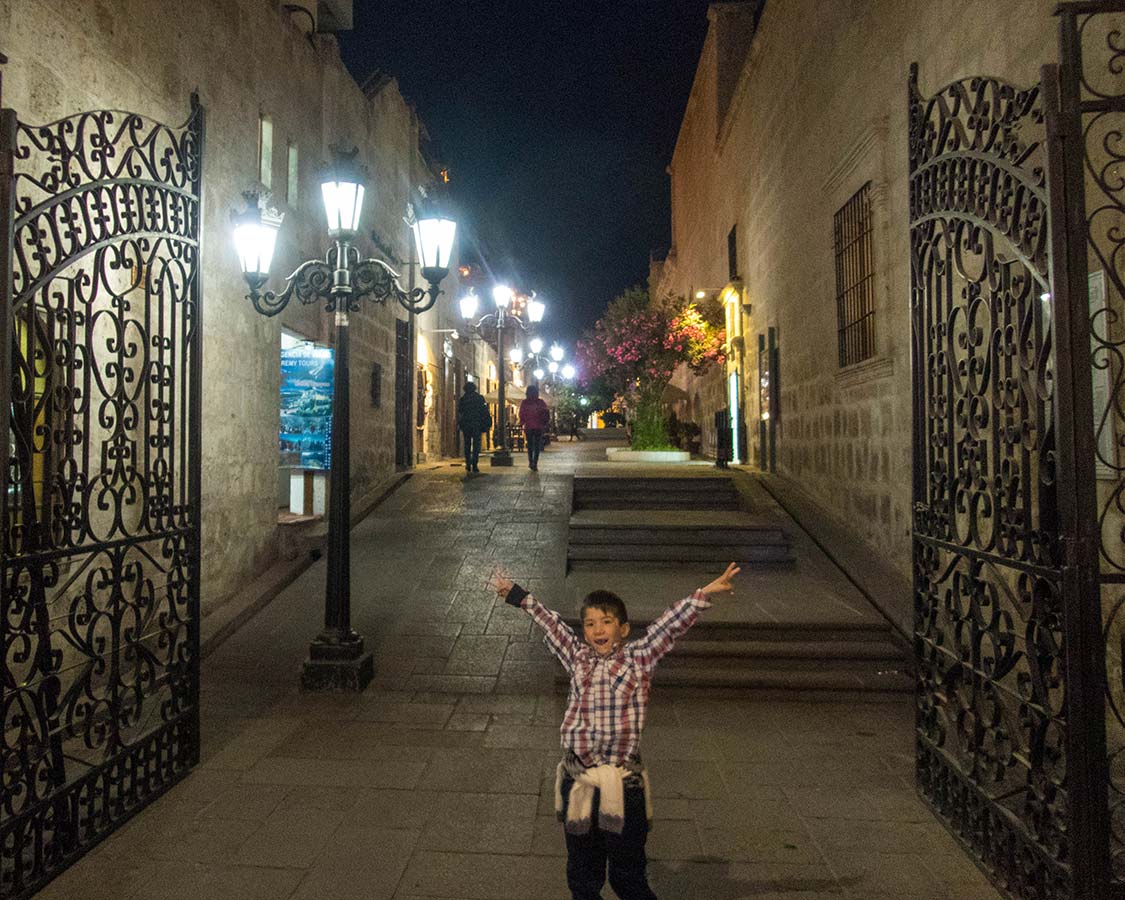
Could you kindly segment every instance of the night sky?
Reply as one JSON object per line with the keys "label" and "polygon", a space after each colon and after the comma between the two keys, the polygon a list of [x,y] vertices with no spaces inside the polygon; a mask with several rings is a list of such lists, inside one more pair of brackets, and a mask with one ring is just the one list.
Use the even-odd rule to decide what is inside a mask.
{"label": "night sky", "polygon": [[464,259],[476,257],[493,276],[523,290],[536,290],[548,304],[544,334],[571,343],[620,291],[647,278],[650,250],[664,251],[670,241],[668,166],[707,27],[705,0],[355,0],[354,30],[339,35],[344,61],[360,84],[377,69],[396,77],[404,95],[416,105],[432,137],[431,154],[449,166],[460,225],[459,239]]}

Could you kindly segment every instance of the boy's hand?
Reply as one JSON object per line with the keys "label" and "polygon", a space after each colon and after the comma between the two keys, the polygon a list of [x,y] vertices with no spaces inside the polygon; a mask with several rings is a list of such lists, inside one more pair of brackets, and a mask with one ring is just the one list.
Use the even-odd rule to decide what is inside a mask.
{"label": "boy's hand", "polygon": [[706,595],[729,592],[733,594],[733,588],[732,579],[740,573],[741,569],[737,564],[732,562],[728,566],[723,575],[713,581],[700,590]]}
{"label": "boy's hand", "polygon": [[491,573],[486,582],[486,586],[493,591],[501,598],[506,598],[514,584],[512,580],[503,569],[499,568]]}

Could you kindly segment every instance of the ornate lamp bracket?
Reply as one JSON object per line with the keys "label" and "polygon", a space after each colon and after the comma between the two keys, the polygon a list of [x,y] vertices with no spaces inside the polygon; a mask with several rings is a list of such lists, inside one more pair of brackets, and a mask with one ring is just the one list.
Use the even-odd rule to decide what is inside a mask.
{"label": "ornate lamp bracket", "polygon": [[334,298],[332,293],[334,269],[329,263],[319,260],[308,260],[300,265],[286,280],[286,287],[278,294],[272,291],[261,292],[260,288],[265,282],[264,278],[249,282],[250,290],[246,297],[260,314],[271,317],[280,313],[295,296],[302,305],[324,300],[334,307]]}
{"label": "ornate lamp bracket", "polygon": [[365,297],[382,304],[392,297],[409,312],[415,314],[424,312],[431,309],[442,292],[436,283],[431,280],[429,289],[417,287],[409,291],[401,286],[398,273],[386,263],[379,259],[369,258],[355,264],[352,274],[356,298]]}

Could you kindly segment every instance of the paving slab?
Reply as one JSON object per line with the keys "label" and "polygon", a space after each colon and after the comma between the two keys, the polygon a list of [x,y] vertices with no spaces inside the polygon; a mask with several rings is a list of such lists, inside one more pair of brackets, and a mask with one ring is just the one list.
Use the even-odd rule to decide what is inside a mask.
{"label": "paving slab", "polygon": [[[423,467],[352,531],[353,624],[376,653],[377,680],[359,696],[307,694],[297,689],[300,666],[322,622],[325,562],[313,565],[202,662],[203,765],[41,892],[45,900],[149,897],[422,900],[566,900],[563,833],[553,814],[553,776],[566,689],[555,684],[557,667],[524,617],[488,594],[483,578],[500,563],[564,611],[584,585],[564,572],[573,473],[617,474],[636,469],[597,460],[605,445],[555,443],[543,455],[538,475],[518,466],[468,479],[452,461]],[[655,820],[650,839],[650,879],[661,898],[788,900],[998,900],[999,896],[917,798],[912,785],[913,710],[909,698],[882,703],[809,703],[662,692],[653,690],[644,745],[653,787]],[[790,571],[743,575],[734,601],[719,601],[707,616],[745,622],[867,623],[879,619],[829,561],[813,553],[792,530],[799,561]],[[637,619],[653,614],[714,574],[688,569],[590,580],[598,586],[619,587]],[[741,485],[749,517],[785,522],[777,504]],[[716,474],[709,465],[673,469],[701,477]]]}

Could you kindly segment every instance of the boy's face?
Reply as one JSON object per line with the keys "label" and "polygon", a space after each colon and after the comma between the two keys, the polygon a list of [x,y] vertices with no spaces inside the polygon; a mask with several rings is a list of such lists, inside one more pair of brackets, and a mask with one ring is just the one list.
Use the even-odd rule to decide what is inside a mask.
{"label": "boy's face", "polygon": [[599,656],[607,656],[628,637],[630,627],[628,623],[622,623],[615,614],[590,606],[584,613],[583,618],[584,637]]}

